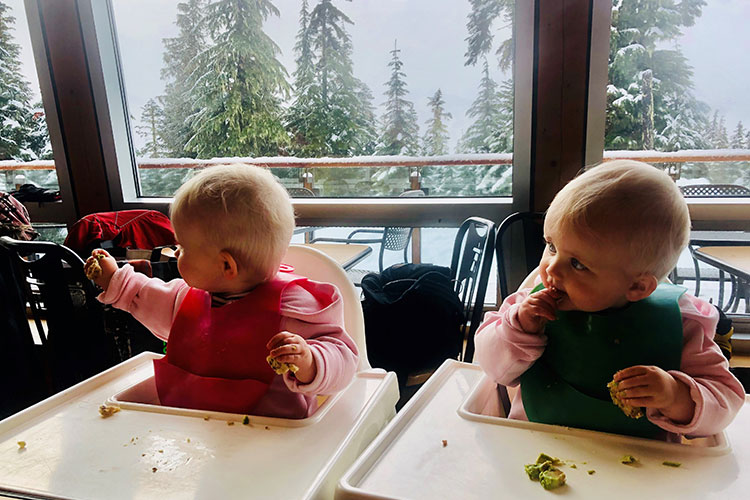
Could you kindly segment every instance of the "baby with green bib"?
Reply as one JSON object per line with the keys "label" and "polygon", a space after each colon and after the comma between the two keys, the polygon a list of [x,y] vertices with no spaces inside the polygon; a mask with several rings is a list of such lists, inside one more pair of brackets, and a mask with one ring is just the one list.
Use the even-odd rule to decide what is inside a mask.
{"label": "baby with green bib", "polygon": [[[668,440],[676,435],[705,436],[719,432],[730,423],[744,402],[744,388],[728,369],[728,362],[713,340],[719,313],[710,303],[686,293],[684,288],[662,283],[689,242],[690,220],[684,197],[668,175],[649,164],[628,160],[616,160],[593,167],[567,184],[552,201],[544,221],[545,250],[539,265],[535,286],[509,295],[498,310],[487,314],[475,337],[477,362],[491,379],[508,387],[520,386],[513,399],[509,418]],[[613,403],[608,384],[616,388],[612,394],[623,407],[644,408],[628,416]]]}

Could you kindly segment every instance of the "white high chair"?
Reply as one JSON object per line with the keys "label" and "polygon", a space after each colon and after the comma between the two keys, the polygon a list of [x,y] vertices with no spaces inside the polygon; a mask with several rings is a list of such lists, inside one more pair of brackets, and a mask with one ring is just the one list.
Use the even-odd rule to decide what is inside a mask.
{"label": "white high chair", "polygon": [[[338,264],[320,251],[293,245],[284,260],[300,275],[337,285],[343,298],[345,327],[360,351],[359,370],[349,385],[337,394],[328,396],[314,415],[304,419],[288,419],[164,407],[138,395],[143,387],[153,387],[153,360],[161,355],[145,352],[0,422],[0,490],[52,498],[83,498],[102,495],[115,500],[129,500],[135,497],[162,498],[293,498],[305,500],[333,499],[337,480],[394,416],[399,394],[395,373],[370,368],[366,352],[363,315],[357,291]],[[121,410],[106,420],[99,415],[99,404],[117,405]],[[284,456],[294,458],[294,481],[289,481],[289,469],[282,464]]]}
{"label": "white high chair", "polygon": [[371,368],[368,358],[365,339],[364,318],[360,298],[360,294],[351,282],[343,268],[335,261],[327,255],[320,251],[309,247],[297,245],[291,245],[288,250],[283,262],[294,267],[294,273],[316,281],[332,283],[339,289],[344,303],[344,320],[346,331],[356,344],[359,352],[359,359],[358,372]]}

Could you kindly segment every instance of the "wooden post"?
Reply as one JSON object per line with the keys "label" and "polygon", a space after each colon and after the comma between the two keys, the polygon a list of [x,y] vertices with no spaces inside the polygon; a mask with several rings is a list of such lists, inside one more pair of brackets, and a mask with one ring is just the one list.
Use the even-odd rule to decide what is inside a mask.
{"label": "wooden post", "polygon": [[[412,263],[421,263],[421,229],[417,227],[413,228],[411,240],[412,247],[411,251]],[[417,167],[410,172],[410,186],[412,190],[416,190],[421,189],[421,178],[420,167]]]}

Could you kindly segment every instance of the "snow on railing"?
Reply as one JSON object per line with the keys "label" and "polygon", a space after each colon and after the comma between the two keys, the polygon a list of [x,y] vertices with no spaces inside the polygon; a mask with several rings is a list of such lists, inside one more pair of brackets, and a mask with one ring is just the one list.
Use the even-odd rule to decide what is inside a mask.
{"label": "snow on railing", "polygon": [[[137,158],[138,169],[181,168],[202,168],[214,165],[230,163],[243,163],[273,167],[314,168],[403,166],[408,167],[512,164],[513,153],[501,153],[497,154],[464,154],[432,156],[361,156],[345,158],[248,157],[231,157],[207,159],[177,158]],[[713,150],[685,150],[673,152],[617,150],[603,152],[604,160],[630,159],[653,163],[722,162],[750,161],[750,149],[715,149]],[[0,171],[29,170],[55,170],[54,160],[42,160],[26,162],[11,160],[2,160],[0,164]]]}

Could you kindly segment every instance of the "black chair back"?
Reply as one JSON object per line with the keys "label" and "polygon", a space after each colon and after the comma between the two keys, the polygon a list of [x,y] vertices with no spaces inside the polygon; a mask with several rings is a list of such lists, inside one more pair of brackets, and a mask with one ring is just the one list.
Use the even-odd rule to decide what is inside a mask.
{"label": "black chair back", "polygon": [[494,255],[495,233],[495,225],[492,221],[478,217],[470,217],[463,222],[459,229],[454,243],[451,268],[455,288],[464,307],[465,323],[465,331],[464,338],[466,345],[463,360],[469,362],[473,359],[474,349],[473,336],[482,320],[484,300]]}
{"label": "black chair back", "polygon": [[[13,334],[23,348],[21,353],[3,353],[4,356],[32,356],[32,359],[16,360],[34,366],[35,371],[44,374],[44,396],[51,395],[110,367],[118,361],[114,340],[105,334],[101,304],[95,299],[97,292],[92,282],[85,277],[83,260],[71,250],[61,245],[48,242],[28,242],[2,237],[0,241],[0,259],[3,263],[3,281],[7,284],[12,284],[8,293],[12,300]],[[33,341],[31,321],[38,338]]]}
{"label": "black chair back", "polygon": [[[498,227],[495,244],[498,276],[498,283],[501,295],[498,299],[498,304],[514,291],[521,282],[511,279],[510,269],[521,269],[524,277],[536,268],[538,264],[544,249],[543,228],[544,212],[516,212],[505,218]],[[519,253],[520,257],[520,263],[511,258],[510,245],[511,236],[510,230],[517,227],[521,230],[520,234],[523,239],[523,251]]]}

